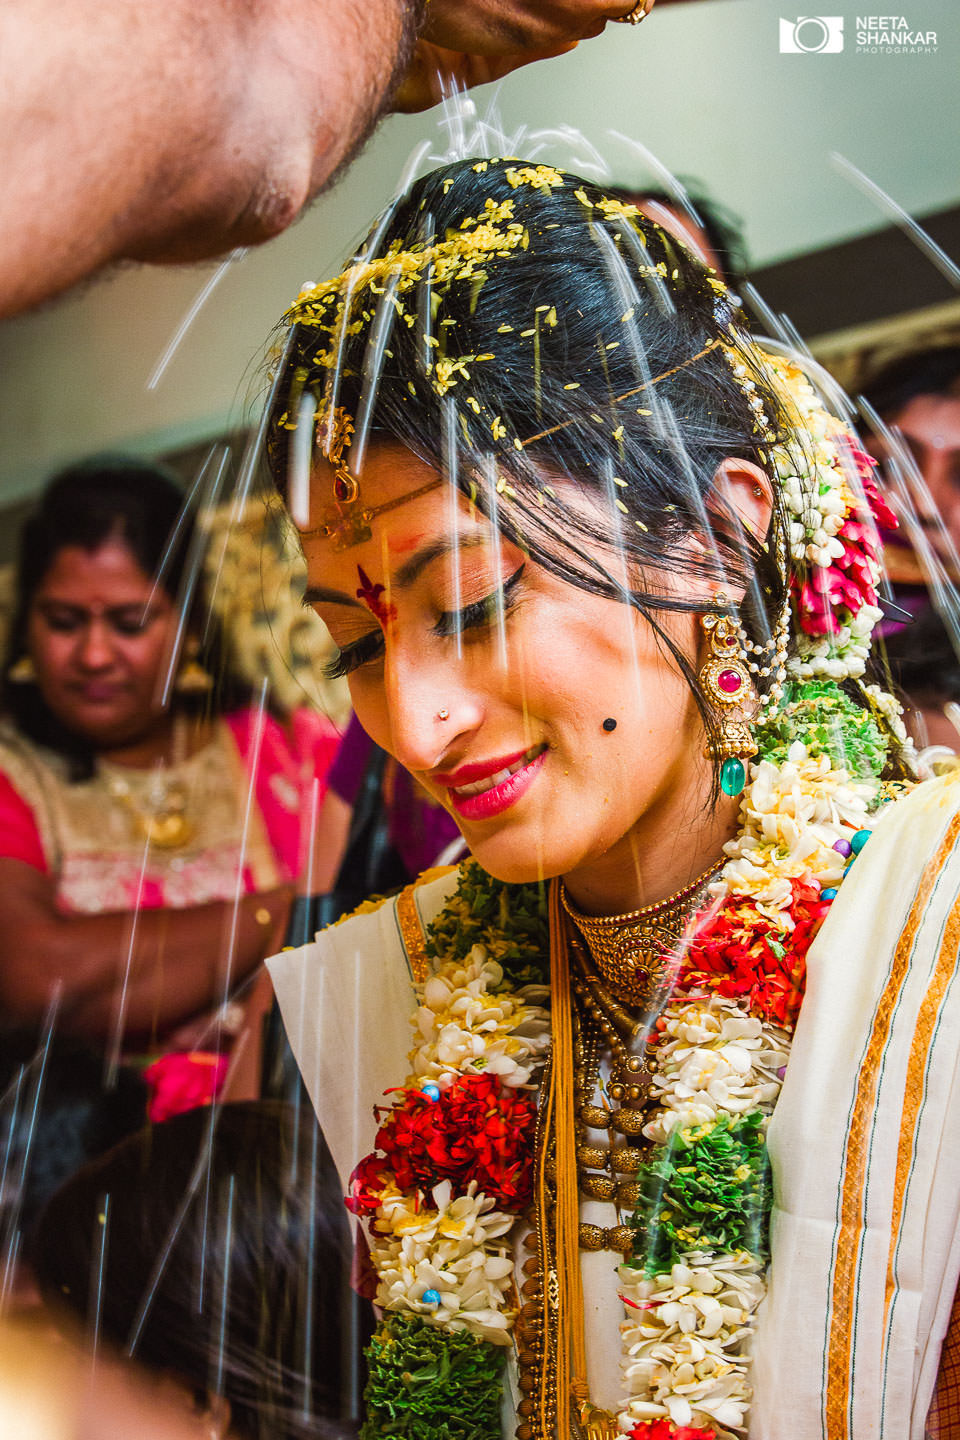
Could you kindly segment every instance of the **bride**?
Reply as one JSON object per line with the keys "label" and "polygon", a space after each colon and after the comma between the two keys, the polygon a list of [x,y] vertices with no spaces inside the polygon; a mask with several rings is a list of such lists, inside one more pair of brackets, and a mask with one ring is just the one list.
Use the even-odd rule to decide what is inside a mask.
{"label": "bride", "polygon": [[361,724],[457,819],[472,856],[270,962],[292,1045],[369,1245],[382,1320],[370,1351],[365,1436],[630,1436],[637,1440],[922,1438],[960,1268],[955,1056],[960,810],[948,780],[916,786],[897,704],[872,677],[869,637],[878,618],[876,516],[889,523],[867,459],[797,366],[752,342],[724,285],[635,209],[550,166],[479,159],[430,174],[375,226],[363,255],[339,277],[304,290],[292,310],[269,421],[274,471],[303,537],[311,601],[331,629]]}

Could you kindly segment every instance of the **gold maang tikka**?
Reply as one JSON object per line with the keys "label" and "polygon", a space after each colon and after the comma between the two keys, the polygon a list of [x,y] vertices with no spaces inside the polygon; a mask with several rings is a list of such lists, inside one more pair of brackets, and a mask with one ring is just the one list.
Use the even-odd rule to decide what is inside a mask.
{"label": "gold maang tikka", "polygon": [[347,455],[355,430],[353,418],[344,407],[328,407],[318,414],[315,437],[315,447],[334,469],[333,503],[322,510],[318,524],[300,532],[302,538],[317,535],[332,539],[334,550],[339,552],[364,542],[371,537],[371,522],[376,517],[433,490],[443,483],[440,476],[413,491],[377,506],[366,506],[362,504],[359,480],[350,470]]}

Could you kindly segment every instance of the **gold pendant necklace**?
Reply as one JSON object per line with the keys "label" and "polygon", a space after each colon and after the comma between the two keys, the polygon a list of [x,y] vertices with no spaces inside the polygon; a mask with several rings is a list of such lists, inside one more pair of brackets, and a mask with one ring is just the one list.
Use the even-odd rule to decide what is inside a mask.
{"label": "gold pendant necklace", "polygon": [[139,797],[131,780],[121,774],[110,775],[106,784],[110,795],[126,807],[136,839],[144,841],[151,849],[170,851],[186,848],[196,836],[196,826],[186,813],[188,801],[188,786],[174,774],[186,759],[186,736],[182,717],[177,716],[174,722],[171,766],[169,770],[162,765],[154,768]]}
{"label": "gold pendant necklace", "polygon": [[721,868],[721,861],[713,864],[695,880],[662,901],[622,914],[598,917],[584,914],[575,907],[562,883],[560,893],[564,909],[585,941],[598,974],[613,996],[637,1006],[656,1005],[662,991],[672,983],[673,976],[667,972],[689,917],[699,907],[707,886]]}

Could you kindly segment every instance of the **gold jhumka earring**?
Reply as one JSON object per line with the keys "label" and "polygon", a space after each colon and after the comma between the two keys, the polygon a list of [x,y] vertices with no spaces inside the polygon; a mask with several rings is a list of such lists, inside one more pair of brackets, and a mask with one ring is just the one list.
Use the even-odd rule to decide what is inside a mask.
{"label": "gold jhumka earring", "polygon": [[732,797],[741,794],[746,781],[746,762],[756,754],[758,749],[749,725],[760,708],[760,701],[741,653],[741,631],[738,621],[725,610],[729,603],[725,595],[718,593],[715,599],[719,611],[703,614],[700,623],[708,641],[709,653],[698,674],[700,686],[715,710],[715,729],[707,737],[704,752],[709,759],[721,762],[720,786],[723,793]]}
{"label": "gold jhumka earring", "polygon": [[190,695],[197,696],[209,693],[213,689],[214,679],[199,660],[200,645],[197,640],[193,639],[188,642],[184,661],[177,674],[174,686],[175,691],[180,695]]}
{"label": "gold jhumka earring", "polygon": [[24,654],[8,669],[7,678],[11,683],[20,684],[34,683],[36,679],[36,670],[30,654]]}

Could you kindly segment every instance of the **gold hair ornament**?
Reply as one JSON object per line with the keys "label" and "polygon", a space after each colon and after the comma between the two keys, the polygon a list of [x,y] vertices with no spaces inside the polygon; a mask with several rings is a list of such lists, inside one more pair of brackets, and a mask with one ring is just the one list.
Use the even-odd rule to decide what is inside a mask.
{"label": "gold hair ornament", "polygon": [[[723,343],[718,337],[706,345],[701,351],[668,370],[657,375],[640,385],[614,398],[613,404],[619,404],[637,395],[695,363]],[[570,426],[576,420],[570,419],[519,442],[520,449],[550,436]]]}
{"label": "gold hair ornament", "polygon": [[339,552],[364,542],[372,536],[371,522],[377,517],[432,491],[445,482],[439,476],[416,489],[377,506],[365,507],[360,504],[359,487],[354,479],[355,494],[353,499],[342,503],[336,502],[322,511],[319,524],[299,532],[302,539],[315,536],[332,539],[334,552]]}

